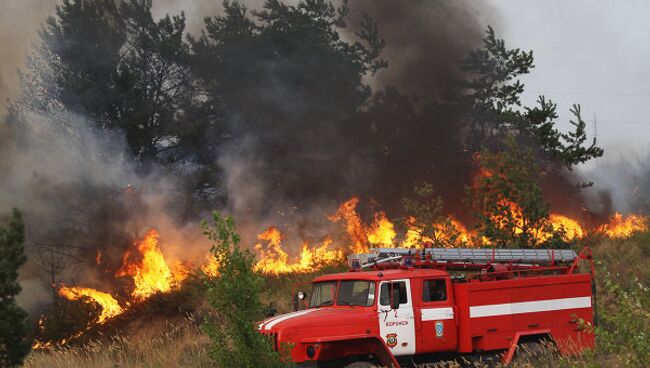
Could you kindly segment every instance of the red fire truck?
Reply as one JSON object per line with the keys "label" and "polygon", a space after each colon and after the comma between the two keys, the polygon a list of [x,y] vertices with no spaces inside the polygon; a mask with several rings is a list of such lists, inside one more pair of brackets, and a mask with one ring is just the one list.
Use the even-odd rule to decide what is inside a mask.
{"label": "red fire truck", "polygon": [[[326,275],[314,279],[310,299],[301,291],[294,296],[295,305],[304,304],[306,309],[269,318],[258,324],[259,331],[273,339],[276,349],[288,348],[293,361],[301,367],[368,367],[381,366],[398,368],[414,361],[423,362],[442,353],[469,354],[499,353],[503,362],[510,363],[520,342],[542,339],[553,343],[562,354],[576,354],[594,346],[594,336],[589,326],[593,323],[594,269],[591,253],[587,247],[578,255],[573,250],[509,249],[452,249],[432,248],[416,251],[403,249],[383,248],[349,257],[350,272]],[[582,262],[591,267],[580,267]]]}

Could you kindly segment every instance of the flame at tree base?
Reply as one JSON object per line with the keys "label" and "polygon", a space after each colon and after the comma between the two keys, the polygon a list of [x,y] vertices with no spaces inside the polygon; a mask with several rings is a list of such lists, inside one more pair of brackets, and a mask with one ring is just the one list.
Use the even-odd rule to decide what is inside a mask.
{"label": "flame at tree base", "polygon": [[97,303],[100,308],[100,312],[97,323],[102,324],[107,320],[122,313],[124,311],[116,299],[110,294],[89,288],[77,287],[67,287],[63,286],[58,291],[59,295],[69,300],[81,300],[86,299],[91,302]]}

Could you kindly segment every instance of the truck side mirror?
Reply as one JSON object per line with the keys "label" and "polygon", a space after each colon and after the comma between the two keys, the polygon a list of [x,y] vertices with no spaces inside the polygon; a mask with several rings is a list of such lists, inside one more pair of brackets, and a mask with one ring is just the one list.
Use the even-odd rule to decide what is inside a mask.
{"label": "truck side mirror", "polygon": [[394,285],[392,285],[390,307],[394,310],[399,309],[400,301],[400,295],[399,288]]}
{"label": "truck side mirror", "polygon": [[294,311],[296,311],[300,310],[300,305],[304,303],[307,297],[307,293],[303,291],[299,291],[294,295],[293,300],[293,307]]}

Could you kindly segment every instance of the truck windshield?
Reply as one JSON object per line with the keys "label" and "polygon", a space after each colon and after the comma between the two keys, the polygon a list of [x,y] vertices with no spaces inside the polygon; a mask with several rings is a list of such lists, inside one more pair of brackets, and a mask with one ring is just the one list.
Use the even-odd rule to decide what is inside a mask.
{"label": "truck windshield", "polygon": [[309,308],[314,308],[324,306],[330,306],[334,304],[334,301],[336,289],[336,282],[323,282],[314,284],[314,285],[309,305]]}
{"label": "truck windshield", "polygon": [[337,305],[346,306],[373,306],[375,299],[375,283],[368,281],[342,281],[340,285],[337,300]]}

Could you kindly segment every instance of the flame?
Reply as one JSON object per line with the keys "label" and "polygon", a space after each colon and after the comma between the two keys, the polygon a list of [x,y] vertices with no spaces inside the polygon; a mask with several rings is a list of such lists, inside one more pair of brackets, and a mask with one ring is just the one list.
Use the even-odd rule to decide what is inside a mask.
{"label": "flame", "polygon": [[160,237],[156,230],[150,229],[142,240],[134,244],[134,249],[126,252],[123,258],[122,268],[116,274],[116,276],[128,276],[132,277],[135,285],[131,295],[137,300],[143,300],[154,294],[169,292],[183,280],[187,275],[187,271],[180,264],[172,270],[167,264],[159,247]]}
{"label": "flame", "polygon": [[601,225],[598,229],[598,231],[606,235],[607,237],[615,239],[623,239],[631,237],[635,232],[646,231],[648,228],[648,218],[637,214],[629,214],[628,216],[624,216],[618,212],[610,219],[609,223]]}
{"label": "flame", "polygon": [[356,211],[356,207],[359,201],[358,197],[352,197],[351,199],[341,204],[336,213],[328,218],[335,223],[344,220],[346,224],[346,230],[352,242],[350,249],[352,253],[365,253],[369,250],[366,232],[360,217]]}
{"label": "flame", "polygon": [[406,231],[404,239],[400,245],[400,247],[405,248],[409,248],[409,249],[422,247],[422,240],[421,229],[415,226],[416,220],[414,217],[410,216],[406,218]]}
{"label": "flame", "polygon": [[201,271],[206,275],[210,277],[219,277],[220,260],[215,256],[211,254],[210,254],[206,257],[206,261],[201,267]]}
{"label": "flame", "polygon": [[311,272],[315,271],[327,265],[335,264],[341,262],[344,258],[342,250],[332,250],[328,248],[333,241],[328,238],[318,247],[311,249],[307,243],[303,244],[301,253],[299,259],[295,262],[290,262],[289,256],[282,248],[283,235],[276,227],[270,227],[258,236],[259,243],[255,247],[260,256],[258,261],[254,268],[257,271],[267,274],[272,274],[277,275],[290,273]]}
{"label": "flame", "polygon": [[571,218],[558,214],[552,213],[549,218],[551,225],[555,231],[559,231],[561,228],[564,232],[564,239],[567,241],[584,238],[586,232],[582,226],[575,220]]}
{"label": "flame", "polygon": [[97,323],[101,324],[105,322],[106,320],[122,313],[123,309],[115,298],[110,294],[89,288],[79,287],[67,287],[63,286],[58,291],[59,295],[69,300],[83,300],[86,302],[94,302],[100,306],[100,312]]}
{"label": "flame", "polygon": [[454,247],[467,246],[471,245],[472,236],[465,226],[459,221],[452,216],[448,216],[447,221],[440,223],[433,224],[434,230],[434,236],[438,243],[448,247]]}
{"label": "flame", "polygon": [[386,247],[392,247],[396,234],[393,223],[388,220],[384,212],[379,212],[375,214],[375,221],[371,226],[367,234],[367,239],[370,244],[374,245],[378,245]]}

